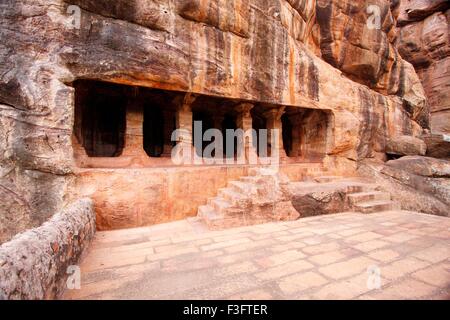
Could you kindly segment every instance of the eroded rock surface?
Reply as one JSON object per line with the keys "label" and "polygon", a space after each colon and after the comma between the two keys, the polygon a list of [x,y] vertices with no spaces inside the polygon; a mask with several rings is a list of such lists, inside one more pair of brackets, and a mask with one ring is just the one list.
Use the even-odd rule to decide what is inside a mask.
{"label": "eroded rock surface", "polygon": [[393,137],[388,140],[386,146],[386,153],[393,155],[398,155],[402,156],[407,155],[420,155],[425,156],[427,147],[424,141],[418,138],[410,136],[399,136],[397,137]]}
{"label": "eroded rock surface", "polygon": [[347,171],[358,161],[368,158],[385,159],[386,142],[389,137],[404,135],[419,137],[429,125],[429,111],[421,83],[411,64],[402,59],[395,49],[395,17],[388,1],[379,0],[374,3],[381,8],[381,28],[370,28],[366,21],[371,17],[367,10],[373,1],[309,0],[237,0],[233,1],[163,0],[108,1],[72,0],[5,0],[0,5],[0,194],[5,201],[0,202],[1,220],[13,233],[38,225],[56,209],[63,207],[70,197],[67,191],[75,177],[72,142],[74,115],[74,89],[71,85],[76,79],[92,79],[134,86],[141,86],[264,103],[326,110],[332,115],[331,136],[325,162]]}
{"label": "eroded rock surface", "polygon": [[360,174],[375,180],[379,185],[380,190],[391,193],[393,200],[399,201],[402,205],[402,209],[409,210],[414,210],[435,215],[448,216],[450,212],[450,179],[446,178],[448,173],[449,161],[439,160],[415,156],[417,157],[406,157],[391,161],[389,161],[386,165],[365,161],[361,165],[358,170]]}
{"label": "eroded rock surface", "polygon": [[425,142],[427,146],[427,156],[432,157],[439,158],[443,158],[449,160],[450,158],[450,135],[446,134],[426,134],[421,137]]}
{"label": "eroded rock surface", "polygon": [[41,226],[17,235],[10,241],[0,246],[0,300],[12,299],[17,300],[38,300],[58,298],[67,288],[66,279],[70,274],[76,278],[70,283],[76,287],[77,276],[76,272],[80,271],[77,266],[83,253],[90,243],[95,233],[95,213],[90,199],[81,199],[58,212],[48,221]]}
{"label": "eroded rock surface", "polygon": [[347,185],[332,185],[331,187],[328,185],[323,186],[323,185],[312,184],[304,188],[304,184],[292,183],[291,187],[292,191],[292,204],[299,213],[302,218],[304,217],[328,214],[350,211],[350,207],[346,201],[346,197],[348,189]]}
{"label": "eroded rock surface", "polygon": [[431,125],[433,133],[450,134],[450,37],[449,32],[450,10],[450,2],[443,0],[401,0],[394,12],[398,15],[397,22],[399,29],[397,42],[399,52],[403,58],[413,64],[423,84],[431,109]]}
{"label": "eroded rock surface", "polygon": [[387,161],[386,165],[389,166],[407,171],[414,174],[425,177],[440,178],[450,178],[450,161],[442,160],[433,158],[416,156],[408,156],[395,160]]}

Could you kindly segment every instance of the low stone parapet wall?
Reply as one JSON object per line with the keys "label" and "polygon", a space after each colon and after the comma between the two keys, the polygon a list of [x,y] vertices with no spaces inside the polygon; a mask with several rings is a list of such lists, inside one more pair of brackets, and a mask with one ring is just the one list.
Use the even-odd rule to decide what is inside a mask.
{"label": "low stone parapet wall", "polygon": [[91,199],[81,199],[68,206],[41,226],[17,235],[10,241],[0,246],[0,299],[53,299],[59,297],[66,287],[66,283],[70,272],[76,272],[76,267],[84,251],[88,246],[95,232],[95,216]]}

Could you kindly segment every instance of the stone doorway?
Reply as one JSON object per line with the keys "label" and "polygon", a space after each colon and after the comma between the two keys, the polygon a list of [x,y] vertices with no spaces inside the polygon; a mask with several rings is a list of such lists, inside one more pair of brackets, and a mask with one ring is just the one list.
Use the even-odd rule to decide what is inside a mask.
{"label": "stone doorway", "polygon": [[283,145],[284,150],[288,159],[304,162],[319,162],[323,160],[327,154],[328,147],[331,142],[332,136],[332,114],[325,110],[288,107],[281,118]]}
{"label": "stone doorway", "polygon": [[77,93],[75,101],[75,124],[74,133],[77,140],[84,149],[85,153],[90,157],[117,157],[121,155],[125,144],[126,110],[127,102],[121,86],[90,82],[77,82],[74,86]]}
{"label": "stone doorway", "polygon": [[[195,216],[199,207],[210,198],[217,196],[218,190],[227,186],[228,182],[245,177],[252,168],[263,165],[260,157],[255,163],[235,161],[261,152],[257,134],[246,135],[243,139],[235,135],[233,139],[233,152],[224,141],[223,154],[233,158],[218,164],[205,162],[201,165],[174,162],[171,156],[175,146],[185,148],[192,154],[201,155],[205,148],[205,142],[196,150],[194,142],[194,120],[202,120],[202,131],[213,128],[221,132],[226,140],[226,129],[241,129],[244,133],[254,129],[280,129],[279,142],[273,146],[268,144],[270,137],[265,141],[269,158],[275,145],[280,156],[280,170],[295,182],[316,170],[321,170],[329,138],[330,116],[325,111],[290,107],[179,92],[130,86],[87,80],[79,80],[72,84],[75,89],[75,116],[73,140],[73,149],[77,172],[76,191],[80,197],[89,197],[94,200],[98,230],[104,230],[151,225]],[[172,135],[177,128],[181,135]]]}

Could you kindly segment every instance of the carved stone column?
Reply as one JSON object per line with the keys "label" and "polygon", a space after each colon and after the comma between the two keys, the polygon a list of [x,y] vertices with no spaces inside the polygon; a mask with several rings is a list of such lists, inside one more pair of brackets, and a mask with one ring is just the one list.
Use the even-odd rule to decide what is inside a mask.
{"label": "carved stone column", "polygon": [[144,118],[143,105],[139,103],[133,101],[127,106],[126,117],[125,145],[123,151],[122,156],[129,156],[138,158],[141,157],[147,157],[147,156],[144,150],[143,139],[143,126]]}
{"label": "carved stone column", "polygon": [[[282,123],[281,118],[285,111],[285,106],[275,107],[268,110],[264,113],[267,122],[268,136],[268,143],[270,147],[270,155],[273,156],[274,152],[279,155],[280,159],[285,159],[287,156],[283,146]],[[273,145],[273,135],[275,134],[274,130],[277,130],[278,136],[275,142],[275,145]]]}
{"label": "carved stone column", "polygon": [[244,131],[244,140],[242,146],[242,150],[238,153],[243,157],[244,155],[246,160],[250,160],[257,159],[257,155],[256,151],[253,146],[252,123],[251,109],[254,107],[254,104],[245,102],[246,103],[241,103],[235,108],[238,112],[236,123],[237,127]]}
{"label": "carved stone column", "polygon": [[193,120],[192,105],[196,98],[193,94],[187,93],[182,98],[178,98],[174,101],[176,106],[175,116],[176,128],[178,133],[176,137],[176,146],[177,150],[183,150],[183,156],[185,157],[189,156],[189,159],[192,159],[193,151],[193,131],[192,133]]}

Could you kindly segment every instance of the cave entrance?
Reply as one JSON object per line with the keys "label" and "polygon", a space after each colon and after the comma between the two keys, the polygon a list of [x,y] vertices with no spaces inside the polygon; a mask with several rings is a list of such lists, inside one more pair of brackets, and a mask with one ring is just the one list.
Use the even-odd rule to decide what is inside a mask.
{"label": "cave entrance", "polygon": [[[201,131],[197,132],[202,140],[201,144],[196,146],[195,139],[200,137],[194,137],[193,142],[192,142],[197,156],[206,158],[215,157],[217,152],[221,155],[220,158],[233,158],[237,157],[239,152],[238,147],[238,139],[236,136],[227,143],[227,130],[235,130],[238,128],[237,123],[237,119],[236,101],[231,99],[227,99],[208,96],[198,96],[192,104],[192,108],[193,122],[192,127],[193,133],[195,128],[195,122],[201,122]],[[222,139],[222,143],[216,145],[216,147],[210,155],[209,152],[205,153],[206,148],[212,143],[215,142],[215,136],[210,138],[209,136],[204,133],[210,129],[214,129],[221,132]]]}
{"label": "cave entrance", "polygon": [[222,133],[223,137],[223,148],[224,156],[227,158],[234,158],[238,156],[238,141],[237,137],[234,137],[232,142],[227,143],[227,130],[231,130],[235,131],[238,128],[236,122],[236,118],[234,115],[230,114],[226,114],[224,117],[221,128]]}
{"label": "cave entrance", "polygon": [[293,126],[291,122],[291,120],[288,114],[284,114],[281,118],[282,126],[282,138],[284,150],[287,156],[291,156],[294,154],[293,149]]}
{"label": "cave entrance", "polygon": [[316,109],[311,109],[287,107],[285,112],[281,118],[283,135],[283,144],[287,157],[294,158],[299,158],[305,161],[321,161],[326,156],[327,150],[327,144],[331,136],[332,120],[332,116],[330,112]]}
{"label": "cave entrance", "polygon": [[147,155],[151,157],[159,157],[163,154],[164,148],[165,139],[164,134],[164,125],[165,121],[170,121],[170,119],[165,119],[162,113],[161,108],[152,106],[144,107],[143,132],[143,147]]}
{"label": "cave entrance", "polygon": [[175,110],[174,99],[182,94],[175,92],[114,84],[105,82],[86,80],[78,80],[73,83],[75,90],[75,104],[74,145],[75,158],[108,158],[140,156],[145,155],[152,158],[170,157],[172,148],[175,144],[171,140],[172,133],[175,128]]}
{"label": "cave entrance", "polygon": [[[251,145],[261,158],[279,154],[281,160],[288,159],[288,163],[321,161],[327,153],[327,144],[331,135],[331,113],[323,110],[301,108],[259,103],[243,102],[237,100],[179,92],[130,86],[87,80],[77,80],[73,85],[75,89],[75,114],[73,148],[76,161],[83,167],[114,167],[168,165],[173,165],[171,155],[175,145],[192,148],[199,157],[216,157],[217,150],[212,151],[211,155],[204,153],[205,149],[215,140],[206,140],[204,133],[209,129],[215,129],[222,133],[223,140],[221,153],[224,157],[240,159],[244,151],[247,158]],[[201,121],[200,144],[196,145],[194,137],[195,121]],[[229,129],[234,131],[239,128],[246,133],[253,129],[252,136],[241,138],[239,134],[227,135]],[[172,140],[175,129],[183,135]],[[272,135],[278,129],[278,135]]]}
{"label": "cave entrance", "polygon": [[98,83],[91,83],[77,82],[74,86],[76,91],[75,106],[75,127],[74,132],[79,142],[89,157],[116,157],[120,156],[123,150],[125,142],[126,112],[127,99],[124,95],[120,86]]}

